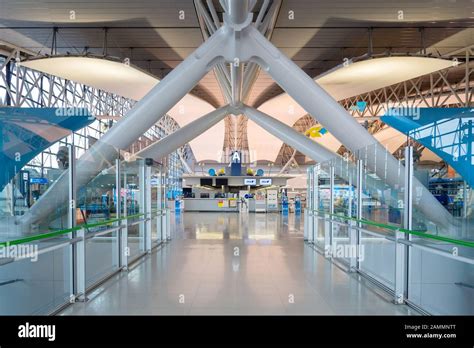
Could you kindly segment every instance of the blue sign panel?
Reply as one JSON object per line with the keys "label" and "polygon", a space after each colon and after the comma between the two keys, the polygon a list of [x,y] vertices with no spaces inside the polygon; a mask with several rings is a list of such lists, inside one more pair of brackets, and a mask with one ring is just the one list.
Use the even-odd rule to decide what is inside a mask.
{"label": "blue sign panel", "polygon": [[48,184],[48,179],[46,178],[30,178],[30,184],[38,184],[43,185]]}

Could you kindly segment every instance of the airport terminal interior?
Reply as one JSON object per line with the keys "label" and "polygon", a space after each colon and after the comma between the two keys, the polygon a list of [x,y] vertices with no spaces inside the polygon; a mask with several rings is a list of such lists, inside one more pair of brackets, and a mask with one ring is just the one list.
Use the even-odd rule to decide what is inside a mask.
{"label": "airport terminal interior", "polygon": [[466,0],[359,0],[118,0],[98,1],[0,0],[0,315],[474,315],[474,2]]}

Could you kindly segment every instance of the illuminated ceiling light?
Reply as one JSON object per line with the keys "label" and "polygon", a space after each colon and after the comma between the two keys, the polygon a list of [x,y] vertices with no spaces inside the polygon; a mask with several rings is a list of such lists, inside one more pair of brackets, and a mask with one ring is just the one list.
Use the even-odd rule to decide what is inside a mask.
{"label": "illuminated ceiling light", "polygon": [[70,55],[66,56],[58,56],[42,58],[36,58],[22,62],[23,66],[39,71],[83,84],[128,98],[138,100],[148,93],[159,81],[158,79],[138,68],[122,62],[104,58],[89,56],[77,56]]}

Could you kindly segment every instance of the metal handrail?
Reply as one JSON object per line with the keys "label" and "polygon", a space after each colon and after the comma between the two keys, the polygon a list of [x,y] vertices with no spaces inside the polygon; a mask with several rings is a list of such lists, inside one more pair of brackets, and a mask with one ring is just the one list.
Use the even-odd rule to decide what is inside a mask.
{"label": "metal handrail", "polygon": [[384,224],[364,219],[359,219],[343,215],[337,214],[316,210],[311,211],[318,213],[322,213],[331,216],[368,225],[386,229],[396,232],[401,232],[407,234],[415,235],[423,238],[436,240],[467,247],[474,248],[474,242],[462,240],[455,239],[447,237],[439,236],[428,234],[422,231],[410,230],[394,226]]}
{"label": "metal handrail", "polygon": [[422,245],[422,244],[407,240],[389,236],[376,232],[365,229],[356,225],[351,225],[347,223],[332,220],[332,218],[327,219],[327,218],[321,216],[317,216],[317,218],[325,221],[329,221],[341,225],[346,226],[376,237],[381,237],[392,242],[404,244],[408,246],[420,249],[445,257],[458,261],[465,262],[470,264],[474,264],[474,259],[460,255],[454,255],[442,249],[437,248],[430,246]]}
{"label": "metal handrail", "polygon": [[[138,214],[130,215],[118,218],[107,220],[101,222],[90,224],[84,224],[76,226],[71,228],[50,232],[39,234],[34,235],[10,241],[0,242],[0,248],[9,246],[22,244],[35,241],[49,239],[53,238],[70,233],[78,231],[82,229],[89,229],[109,225],[113,223],[125,220],[143,216],[147,215],[147,213],[140,213]],[[157,213],[163,211],[162,209],[159,209],[151,211],[152,214]],[[147,221],[150,218],[142,220]],[[138,222],[143,222],[141,220]]]}

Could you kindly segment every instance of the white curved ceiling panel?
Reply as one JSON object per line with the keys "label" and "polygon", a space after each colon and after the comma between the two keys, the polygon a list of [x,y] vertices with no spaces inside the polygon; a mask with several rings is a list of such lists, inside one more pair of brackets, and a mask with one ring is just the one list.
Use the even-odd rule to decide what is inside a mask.
{"label": "white curved ceiling panel", "polygon": [[[65,56],[63,57],[56,57],[36,59],[22,62],[23,66],[46,73],[83,84],[128,98],[135,100],[141,100],[160,80],[141,70],[123,63],[101,58],[80,56]],[[181,128],[194,120],[214,110],[213,106],[207,102],[191,94],[186,94],[167,114],[174,118]],[[219,123],[189,143],[197,160],[210,159],[216,159],[216,148],[222,149],[224,138],[224,121]],[[212,142],[205,141],[212,138]]]}
{"label": "white curved ceiling panel", "polygon": [[73,81],[136,100],[141,99],[152,88],[159,82],[159,80],[143,71],[129,65],[123,63],[101,58],[81,56],[59,56],[61,57],[41,58],[22,62],[23,66],[49,74]]}
{"label": "white curved ceiling panel", "polygon": [[332,70],[317,78],[316,80],[335,100],[340,100],[355,96],[408,80],[447,68],[452,67],[454,61],[434,58],[403,56],[405,57],[391,57],[377,58],[361,61],[344,66],[340,66]]}
{"label": "white curved ceiling panel", "polygon": [[[337,101],[392,85],[437,71],[450,67],[453,61],[434,58],[416,57],[385,57],[371,59],[350,64],[346,66],[339,66],[316,79],[317,83],[323,88]],[[283,93],[262,104],[258,109],[270,115],[291,126],[300,118],[308,113],[301,107],[288,94]],[[251,149],[257,146],[262,149],[261,143],[268,145],[261,150],[267,159],[274,161],[279,153],[281,142],[274,142],[275,138],[268,133],[264,133],[248,128],[248,142]],[[315,140],[331,149],[338,147],[335,141],[324,136]],[[394,141],[394,145],[389,147],[394,147],[398,141]]]}

